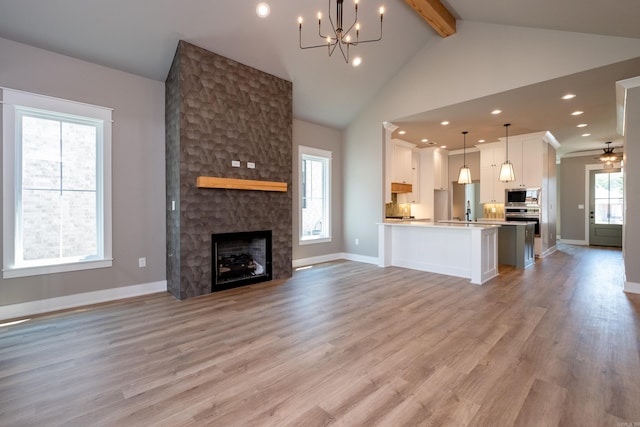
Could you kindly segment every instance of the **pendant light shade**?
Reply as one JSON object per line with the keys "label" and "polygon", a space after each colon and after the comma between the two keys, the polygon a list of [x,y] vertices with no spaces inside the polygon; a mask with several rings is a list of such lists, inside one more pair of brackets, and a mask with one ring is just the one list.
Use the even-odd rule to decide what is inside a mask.
{"label": "pendant light shade", "polygon": [[499,181],[504,182],[508,182],[515,181],[515,177],[513,165],[509,160],[508,155],[508,128],[511,124],[505,124],[506,140],[506,160],[502,165],[500,170]]}
{"label": "pendant light shade", "polygon": [[467,131],[462,131],[463,137],[463,165],[460,169],[458,180],[458,184],[468,184],[472,183],[471,174],[470,168],[466,165],[466,137]]}

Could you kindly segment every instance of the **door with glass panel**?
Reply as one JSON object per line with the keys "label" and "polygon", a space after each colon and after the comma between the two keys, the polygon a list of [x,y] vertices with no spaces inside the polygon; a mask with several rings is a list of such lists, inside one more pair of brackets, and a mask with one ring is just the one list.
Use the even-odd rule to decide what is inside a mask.
{"label": "door with glass panel", "polygon": [[590,206],[589,245],[621,247],[622,243],[623,205],[623,178],[621,169],[603,169],[601,170],[591,170],[590,175]]}

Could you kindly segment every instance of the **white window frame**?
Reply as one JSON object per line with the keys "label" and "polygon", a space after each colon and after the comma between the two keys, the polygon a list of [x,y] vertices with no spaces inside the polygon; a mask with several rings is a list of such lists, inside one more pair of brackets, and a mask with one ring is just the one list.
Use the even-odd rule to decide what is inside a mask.
{"label": "white window frame", "polygon": [[[3,150],[3,275],[4,279],[108,267],[112,267],[112,214],[111,179],[112,109],[0,87],[0,101],[2,108],[1,130]],[[81,259],[59,260],[53,263],[40,263],[35,265],[31,262],[22,264],[17,261],[16,254],[21,245],[17,228],[17,206],[20,206],[22,164],[21,151],[17,149],[19,143],[17,139],[18,133],[16,108],[36,110],[91,119],[102,123],[102,144],[98,143],[96,184],[98,195],[97,207],[98,221],[98,255],[89,259]]]}
{"label": "white window frame", "polygon": [[[299,216],[299,229],[298,236],[300,245],[305,245],[332,242],[332,236],[331,199],[331,171],[332,151],[299,145],[298,150],[298,180],[299,196],[298,200],[299,206],[298,212]],[[303,200],[302,175],[303,171],[302,164],[304,158],[311,158],[321,160],[325,163],[326,169],[324,177],[324,185],[325,191],[323,195],[323,203],[324,211],[323,215],[327,222],[327,234],[316,236],[303,236],[303,221],[302,217],[303,207],[302,198]]]}

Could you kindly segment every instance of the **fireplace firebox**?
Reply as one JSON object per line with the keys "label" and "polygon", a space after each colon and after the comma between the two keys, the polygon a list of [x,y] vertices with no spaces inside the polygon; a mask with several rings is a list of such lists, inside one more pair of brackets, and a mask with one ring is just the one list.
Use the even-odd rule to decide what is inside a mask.
{"label": "fireplace firebox", "polygon": [[265,281],[272,280],[272,234],[271,230],[260,231],[212,234],[212,292]]}

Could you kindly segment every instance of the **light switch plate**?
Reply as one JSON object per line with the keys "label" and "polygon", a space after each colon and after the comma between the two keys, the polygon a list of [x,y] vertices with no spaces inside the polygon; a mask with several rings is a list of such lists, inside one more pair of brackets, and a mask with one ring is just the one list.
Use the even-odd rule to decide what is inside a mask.
{"label": "light switch plate", "polygon": [[255,169],[255,163],[253,162],[247,162],[247,168],[251,169]]}
{"label": "light switch plate", "polygon": [[232,160],[232,167],[240,167],[240,161],[238,160]]}

